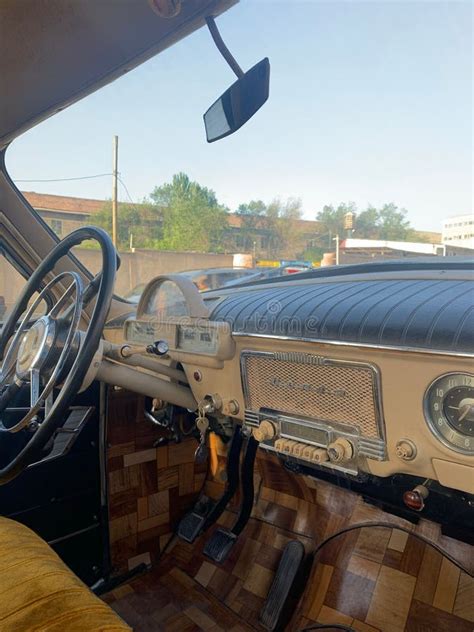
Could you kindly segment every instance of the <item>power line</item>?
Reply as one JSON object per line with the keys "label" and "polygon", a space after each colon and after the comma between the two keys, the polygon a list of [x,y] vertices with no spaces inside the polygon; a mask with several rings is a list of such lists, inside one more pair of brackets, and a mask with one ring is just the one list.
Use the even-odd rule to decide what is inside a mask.
{"label": "power line", "polygon": [[121,179],[120,175],[117,176],[118,180],[124,189],[128,198],[130,202],[130,203],[135,204],[135,203],[132,198],[127,187],[122,178]]}
{"label": "power line", "polygon": [[33,183],[40,182],[52,182],[73,181],[91,179],[103,177],[107,177],[112,175],[112,173],[102,173],[104,174],[99,174],[87,176],[75,177],[68,178],[48,179],[14,179],[14,182],[18,183],[20,182],[25,183],[29,182]]}

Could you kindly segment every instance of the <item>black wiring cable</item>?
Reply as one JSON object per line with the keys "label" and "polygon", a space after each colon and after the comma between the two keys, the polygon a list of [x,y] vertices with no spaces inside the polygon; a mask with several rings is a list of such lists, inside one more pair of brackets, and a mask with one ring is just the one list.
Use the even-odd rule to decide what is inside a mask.
{"label": "black wiring cable", "polygon": [[130,203],[134,205],[135,203],[132,198],[127,187],[125,183],[120,175],[117,175],[117,178],[119,182],[122,186],[123,187],[128,198]]}
{"label": "black wiring cable", "polygon": [[[433,547],[438,552],[445,557],[459,569],[471,577],[473,577],[474,573],[470,571],[448,553],[442,550],[440,546],[430,541],[424,536],[417,534],[405,527],[391,523],[386,523],[375,522],[371,523],[359,523],[345,528],[333,534],[321,542],[314,551],[315,558],[325,545],[338,537],[354,530],[369,527],[374,528],[378,528],[382,527],[400,530],[420,540],[426,544]],[[300,629],[300,632],[304,632],[312,630],[343,630],[347,632],[356,632],[352,627],[341,624],[319,624],[317,623]]]}
{"label": "black wiring cable", "polygon": [[372,522],[370,523],[358,523],[347,527],[331,535],[319,544],[314,551],[314,556],[316,556],[322,548],[324,546],[331,541],[338,537],[354,530],[368,527],[375,528],[387,528],[400,530],[430,546],[446,558],[459,569],[471,577],[474,577],[474,572],[465,567],[449,553],[445,551],[437,544],[425,537],[412,531],[406,527],[394,523]]}
{"label": "black wiring cable", "polygon": [[[426,537],[416,533],[405,527],[394,523],[373,522],[369,523],[358,523],[349,526],[333,534],[320,543],[312,553],[316,556],[324,545],[341,535],[357,529],[373,527],[378,528],[382,528],[397,529],[406,533],[411,536],[417,538],[427,545],[431,546],[438,552],[449,560],[459,569],[471,577],[474,577],[474,571],[470,570],[448,553],[443,550],[440,546],[430,541]],[[285,529],[285,531],[297,537],[302,537],[308,539],[313,539],[313,535],[298,532],[291,529]],[[274,524],[262,518],[252,516],[251,519],[260,522],[274,526]],[[229,509],[229,513],[236,513],[234,509]]]}

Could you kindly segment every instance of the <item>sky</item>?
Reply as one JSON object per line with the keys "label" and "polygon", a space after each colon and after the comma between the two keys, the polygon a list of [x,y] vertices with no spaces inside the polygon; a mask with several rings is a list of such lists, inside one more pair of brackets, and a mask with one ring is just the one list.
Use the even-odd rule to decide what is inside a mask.
{"label": "sky", "polygon": [[[112,167],[112,136],[119,135],[119,171],[133,201],[138,202],[180,170],[217,193],[218,200],[232,210],[249,199],[300,198],[305,219],[314,219],[325,204],[353,201],[360,208],[392,202],[405,209],[414,228],[440,232],[444,217],[472,212],[473,188],[473,3],[452,1],[305,1],[243,0],[217,20],[223,38],[244,70],[268,55],[271,64],[270,97],[259,113],[235,134],[213,144],[206,143],[202,114],[235,79],[204,27],[120,79],[46,121],[17,139],[7,151],[7,168],[21,190],[105,199],[111,197],[111,177],[65,182],[18,182],[22,180],[58,179],[109,173]],[[121,185],[120,200],[127,201],[127,193]]]}

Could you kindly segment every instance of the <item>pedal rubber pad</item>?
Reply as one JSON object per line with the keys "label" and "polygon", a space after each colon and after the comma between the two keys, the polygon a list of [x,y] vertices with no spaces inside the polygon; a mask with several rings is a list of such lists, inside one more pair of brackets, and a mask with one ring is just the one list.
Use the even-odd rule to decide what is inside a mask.
{"label": "pedal rubber pad", "polygon": [[200,533],[206,520],[206,515],[202,515],[192,511],[183,517],[179,524],[177,532],[178,537],[189,543],[193,543]]}
{"label": "pedal rubber pad", "polygon": [[275,629],[280,619],[285,604],[304,557],[305,551],[303,544],[296,540],[292,540],[285,547],[275,576],[260,615],[260,622],[264,628],[271,631]]}
{"label": "pedal rubber pad", "polygon": [[202,552],[208,557],[217,563],[222,563],[227,557],[236,541],[238,536],[226,529],[221,528],[217,528],[207,542]]}

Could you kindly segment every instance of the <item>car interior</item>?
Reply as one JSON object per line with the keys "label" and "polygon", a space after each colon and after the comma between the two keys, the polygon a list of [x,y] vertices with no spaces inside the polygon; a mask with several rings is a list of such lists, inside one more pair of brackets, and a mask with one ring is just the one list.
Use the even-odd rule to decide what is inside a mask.
{"label": "car interior", "polygon": [[[208,145],[236,131],[268,100],[270,65],[266,57],[244,73],[216,30],[220,15],[237,3],[232,0],[21,0],[4,0],[0,5],[0,75],[3,89],[0,107],[0,249],[26,281],[14,307],[1,316],[0,349],[0,631],[9,631],[246,630],[472,631],[474,627],[474,358],[473,258],[437,257],[321,268],[202,292],[186,275],[159,275],[146,285],[136,305],[114,295],[115,276],[121,261],[107,232],[95,226],[81,227],[59,241],[26,201],[6,171],[8,145],[27,130],[143,63],[199,28],[206,28],[238,79],[204,114]],[[87,240],[101,251],[101,270],[93,276],[75,257],[73,249]],[[265,54],[254,41],[256,59]]]}

